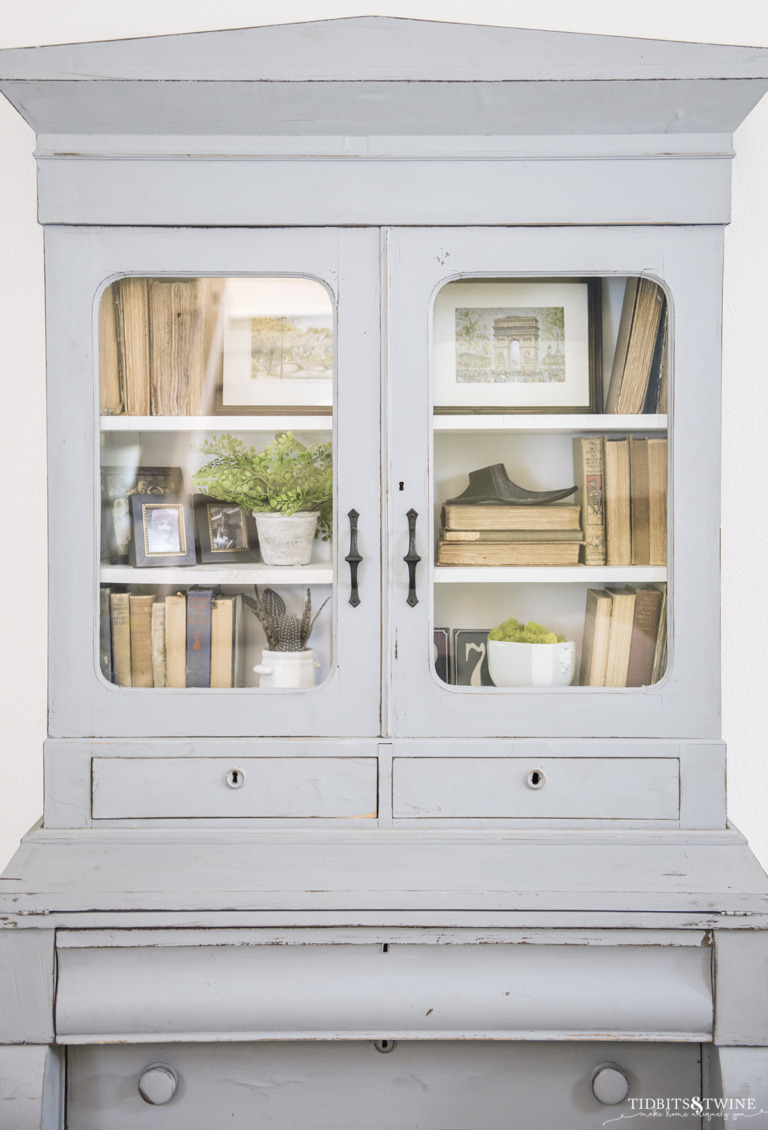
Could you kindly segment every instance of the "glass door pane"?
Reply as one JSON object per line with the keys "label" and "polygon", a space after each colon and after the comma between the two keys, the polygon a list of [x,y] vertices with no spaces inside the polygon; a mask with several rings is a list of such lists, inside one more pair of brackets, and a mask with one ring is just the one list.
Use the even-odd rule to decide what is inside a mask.
{"label": "glass door pane", "polygon": [[463,279],[447,283],[436,295],[433,316],[433,498],[436,567],[434,572],[435,670],[442,682],[457,687],[642,687],[658,682],[666,670],[667,400],[668,368],[666,297],[658,282],[640,278],[549,279],[512,277],[504,280]]}
{"label": "glass door pane", "polygon": [[103,678],[124,687],[210,689],[284,687],[313,688],[329,677],[333,663],[333,427],[335,310],[329,289],[317,279],[302,277],[158,277],[125,276],[103,290],[99,311],[102,524],[100,576],[100,659]]}

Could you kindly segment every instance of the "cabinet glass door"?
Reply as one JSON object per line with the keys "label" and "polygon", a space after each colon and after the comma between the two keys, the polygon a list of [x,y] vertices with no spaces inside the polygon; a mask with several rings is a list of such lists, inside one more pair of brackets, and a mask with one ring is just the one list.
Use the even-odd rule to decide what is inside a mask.
{"label": "cabinet glass door", "polygon": [[678,689],[687,676],[684,659],[672,676],[668,644],[677,607],[667,557],[672,335],[697,287],[689,266],[668,253],[676,237],[656,235],[649,245],[637,231],[622,234],[478,229],[395,233],[391,243],[391,366],[393,390],[391,557],[404,560],[391,585],[394,734],[481,736],[574,734],[652,736],[660,725],[665,702],[688,709]]}
{"label": "cabinet glass door", "polygon": [[97,585],[98,660],[95,691],[108,733],[375,734],[378,728],[379,664],[379,402],[377,237],[372,232],[300,232],[143,233],[103,237],[81,284],[96,323],[99,418]]}

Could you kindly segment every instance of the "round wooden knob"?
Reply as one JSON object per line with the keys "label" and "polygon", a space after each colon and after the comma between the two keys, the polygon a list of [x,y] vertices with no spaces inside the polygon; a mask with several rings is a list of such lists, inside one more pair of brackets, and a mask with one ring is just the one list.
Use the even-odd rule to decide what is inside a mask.
{"label": "round wooden knob", "polygon": [[177,1089],[178,1079],[175,1069],[165,1064],[153,1064],[144,1069],[139,1079],[138,1086],[139,1094],[144,1101],[152,1105],[163,1105],[172,1099]]}
{"label": "round wooden knob", "polygon": [[628,1096],[630,1087],[628,1078],[623,1069],[614,1063],[606,1063],[596,1066],[592,1076],[592,1089],[596,1098],[605,1105],[615,1105],[624,1101]]}

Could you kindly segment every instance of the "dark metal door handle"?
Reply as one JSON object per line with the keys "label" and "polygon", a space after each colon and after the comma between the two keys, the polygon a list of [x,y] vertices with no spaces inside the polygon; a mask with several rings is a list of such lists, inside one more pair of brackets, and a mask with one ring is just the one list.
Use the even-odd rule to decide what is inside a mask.
{"label": "dark metal door handle", "polygon": [[360,513],[353,509],[348,512],[350,527],[350,549],[344,560],[349,564],[351,593],[348,601],[354,608],[360,604],[360,599],[358,591],[358,566],[363,559],[358,550],[357,534],[358,536],[357,524]]}
{"label": "dark metal door handle", "polygon": [[419,602],[416,592],[416,566],[422,560],[416,551],[416,542],[415,537],[417,513],[412,507],[406,514],[408,520],[409,536],[408,552],[403,559],[408,564],[409,588],[407,602],[412,608]]}

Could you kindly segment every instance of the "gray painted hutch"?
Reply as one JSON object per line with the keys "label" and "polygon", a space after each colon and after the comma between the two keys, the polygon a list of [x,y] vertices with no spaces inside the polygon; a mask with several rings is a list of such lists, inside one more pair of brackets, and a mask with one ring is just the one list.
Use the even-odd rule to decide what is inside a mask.
{"label": "gray painted hutch", "polygon": [[[490,1130],[600,1127],[617,1118],[676,1117],[675,1126],[768,1125],[768,881],[725,813],[725,755],[719,713],[719,397],[721,278],[733,132],[768,88],[768,54],[761,50],[369,17],[139,40],[2,51],[0,89],[36,131],[40,221],[45,230],[50,472],[50,692],[44,814],[0,880],[0,1120],[4,1130],[232,1128]],[[574,439],[657,441],[665,455],[668,561],[566,564],[549,545],[542,562],[442,564],[443,504],[466,489],[469,472],[500,462],[520,485],[542,492],[571,484]],[[160,478],[178,472],[189,495],[205,438],[228,433],[261,450],[285,429],[307,444],[333,442],[334,535],[301,567],[227,559],[143,569],[122,553],[115,502],[134,507],[133,538],[148,532],[130,499],[161,492],[180,523],[184,505]],[[257,620],[245,609],[227,685],[171,685],[170,600],[200,590],[232,613],[256,585],[299,609],[309,586],[320,614],[312,637],[316,685],[272,688],[251,675],[265,645]],[[584,679],[589,593],[661,594],[654,645],[663,662],[636,687]],[[666,307],[666,401],[624,412],[606,412],[629,284],[652,279]],[[543,622],[575,643],[570,685],[496,685],[479,670],[488,629],[512,616]],[[120,599],[164,606],[164,676],[139,677],[137,634],[127,678],[116,675]],[[176,347],[192,365],[205,340],[211,352],[200,399],[166,410]],[[178,295],[205,294],[183,346],[152,303],[178,282]],[[128,404],[140,381],[127,344],[139,309],[151,396],[143,407]],[[548,377],[521,380],[519,319],[529,319]],[[276,318],[281,327],[279,379],[264,360]],[[584,491],[546,514],[563,522],[590,503]],[[497,320],[507,341],[503,374],[488,343]]]}

